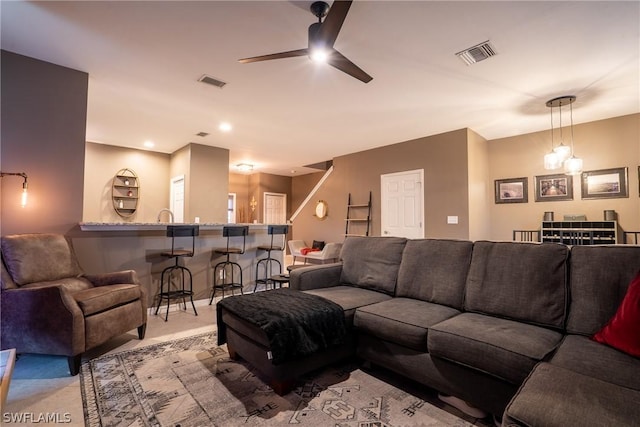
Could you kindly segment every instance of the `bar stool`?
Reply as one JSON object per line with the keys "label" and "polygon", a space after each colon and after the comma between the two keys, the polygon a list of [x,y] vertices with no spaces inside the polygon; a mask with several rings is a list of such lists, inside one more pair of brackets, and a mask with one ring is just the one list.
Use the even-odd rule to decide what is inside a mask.
{"label": "bar stool", "polygon": [[[267,251],[267,256],[259,260],[256,265],[256,279],[254,289],[255,292],[259,283],[264,283],[267,290],[269,283],[272,283],[275,289],[276,282],[270,278],[273,276],[273,263],[277,264],[278,270],[277,274],[282,274],[282,266],[279,260],[271,257],[271,251],[280,251],[284,250],[286,235],[288,232],[288,225],[269,225],[267,231],[271,237],[271,241],[270,245],[262,245],[257,247],[257,249]],[[278,246],[274,246],[274,235],[283,235],[282,245]],[[260,279],[260,267],[262,264],[264,272],[264,277]]]}
{"label": "bar stool", "polygon": [[[248,226],[223,226],[223,237],[227,237],[227,243],[226,248],[218,248],[214,249],[214,253],[226,256],[226,260],[215,265],[213,272],[214,281],[212,294],[210,300],[209,305],[211,305],[217,289],[221,289],[223,299],[225,289],[230,287],[233,296],[234,288],[239,288],[242,295],[243,291],[242,267],[239,263],[230,261],[230,254],[244,254],[246,245],[246,238],[249,228]],[[230,247],[230,241],[232,237],[243,237],[242,248],[234,247]],[[234,272],[237,268],[239,272],[239,282],[234,282]],[[228,277],[230,277],[230,281],[226,282]],[[227,269],[231,270],[229,275]]]}
{"label": "bar stool", "polygon": [[[184,225],[174,226],[168,225],[166,232],[166,236],[171,238],[171,250],[160,253],[162,256],[175,260],[175,264],[164,269],[161,274],[160,289],[158,304],[155,311],[155,315],[157,315],[161,304],[165,298],[167,301],[167,310],[164,321],[168,320],[169,307],[171,299],[182,299],[186,311],[186,302],[185,298],[189,297],[196,316],[198,315],[193,300],[193,280],[192,275],[189,269],[183,265],[179,265],[179,258],[188,257],[193,257],[195,250],[195,237],[199,235],[199,226]],[[191,237],[191,249],[176,249],[176,239],[182,237]],[[180,284],[177,288],[172,289],[172,279],[175,272],[177,272]],[[185,279],[185,271],[188,276],[188,286],[186,286]],[[167,278],[165,283],[165,274]]]}

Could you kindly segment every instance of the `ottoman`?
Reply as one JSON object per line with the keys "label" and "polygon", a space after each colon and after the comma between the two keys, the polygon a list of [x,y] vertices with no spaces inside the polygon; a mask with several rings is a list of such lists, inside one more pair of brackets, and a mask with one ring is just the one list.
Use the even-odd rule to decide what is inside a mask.
{"label": "ottoman", "polygon": [[310,372],[355,354],[355,341],[353,332],[346,324],[342,307],[333,302],[318,296],[287,288],[283,288],[258,293],[232,296],[221,300],[216,306],[218,330],[218,345],[226,344],[231,358],[242,358],[257,370],[260,377],[279,395],[284,395],[291,391],[300,377]]}

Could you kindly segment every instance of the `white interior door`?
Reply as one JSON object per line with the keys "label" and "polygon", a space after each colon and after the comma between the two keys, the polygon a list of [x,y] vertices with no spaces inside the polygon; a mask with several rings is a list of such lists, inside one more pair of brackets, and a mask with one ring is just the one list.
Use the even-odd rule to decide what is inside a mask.
{"label": "white interior door", "polygon": [[184,175],[182,175],[171,178],[170,191],[170,209],[173,213],[174,221],[176,223],[183,223],[184,221],[185,179]]}
{"label": "white interior door", "polygon": [[381,236],[394,236],[410,238],[424,238],[424,218],[423,183],[424,169],[381,175]]}
{"label": "white interior door", "polygon": [[286,194],[280,193],[273,193],[265,192],[264,195],[264,213],[263,211],[264,224],[286,224]]}

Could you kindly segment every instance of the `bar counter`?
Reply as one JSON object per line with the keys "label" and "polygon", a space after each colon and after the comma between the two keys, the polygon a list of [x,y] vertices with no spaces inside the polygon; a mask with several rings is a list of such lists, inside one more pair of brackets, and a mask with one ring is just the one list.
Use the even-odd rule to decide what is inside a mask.
{"label": "bar counter", "polygon": [[[171,238],[166,237],[166,226],[171,225],[199,225],[199,234],[195,242],[195,253],[192,258],[180,258],[180,263],[189,268],[193,276],[194,300],[208,300],[211,294],[213,282],[213,267],[226,257],[213,252],[215,248],[225,248],[228,240],[221,235],[224,226],[249,225],[249,234],[246,239],[245,254],[231,255],[231,260],[237,262],[242,266],[244,290],[252,291],[255,283],[257,260],[266,256],[266,251],[258,250],[257,246],[270,244],[272,238],[267,233],[268,226],[264,224],[231,224],[209,223],[188,224],[178,223],[142,223],[124,222],[118,223],[80,222],[79,227],[80,232],[70,234],[74,248],[82,269],[87,273],[98,273],[131,269],[136,271],[141,282],[147,290],[149,307],[155,306],[160,287],[160,279],[163,268],[173,264],[174,260],[161,256],[161,252],[171,250]],[[232,237],[230,247],[242,247],[242,237]],[[283,252],[273,251],[271,257],[283,262]],[[186,238],[176,239],[177,246],[184,247],[186,242],[191,242]],[[274,245],[282,245],[282,236],[274,236]],[[166,304],[160,310],[159,315],[164,315]],[[172,304],[171,311],[176,310],[176,306]],[[194,313],[189,308],[186,313]]]}

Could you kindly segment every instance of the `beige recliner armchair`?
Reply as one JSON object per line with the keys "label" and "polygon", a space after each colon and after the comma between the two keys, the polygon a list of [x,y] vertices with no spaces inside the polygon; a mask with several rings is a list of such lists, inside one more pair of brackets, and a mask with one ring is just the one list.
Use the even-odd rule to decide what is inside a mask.
{"label": "beige recliner armchair", "polygon": [[71,244],[64,236],[55,234],[22,234],[1,237],[2,262],[0,303],[1,307],[0,343],[2,349],[15,348],[17,353],[35,353],[67,356],[71,375],[78,375],[82,353],[103,343],[114,337],[136,328],[140,339],[145,335],[147,318],[146,293],[133,270],[96,275],[84,274],[79,266]]}

